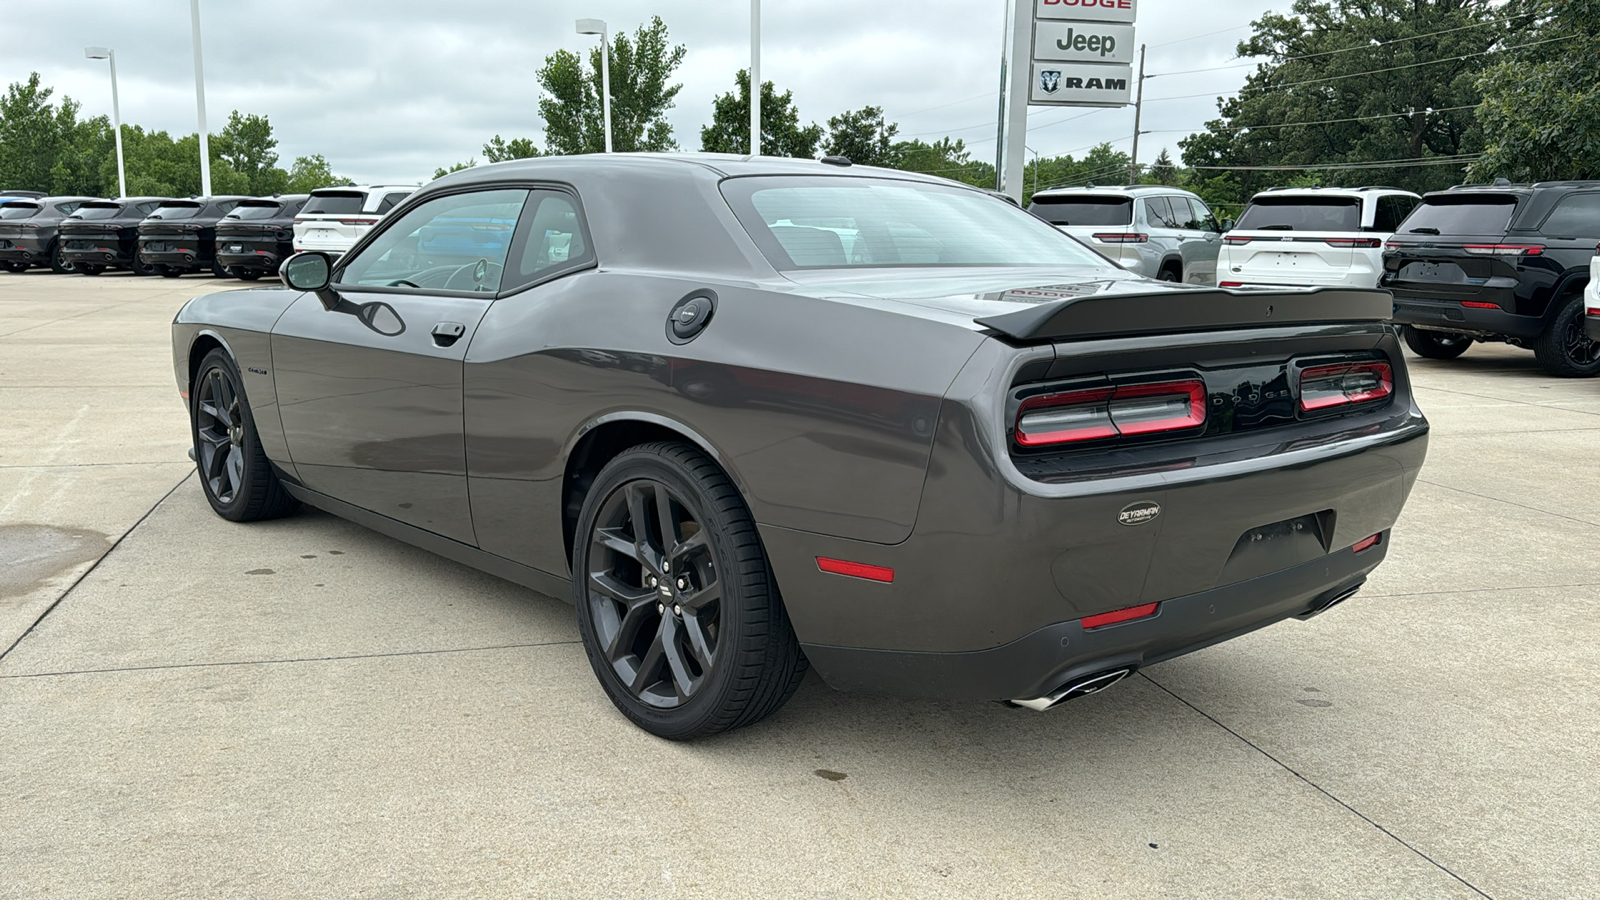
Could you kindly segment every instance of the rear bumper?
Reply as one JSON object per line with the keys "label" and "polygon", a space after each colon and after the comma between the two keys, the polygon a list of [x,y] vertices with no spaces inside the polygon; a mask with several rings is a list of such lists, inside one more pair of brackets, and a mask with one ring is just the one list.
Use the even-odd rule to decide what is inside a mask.
{"label": "rear bumper", "polygon": [[278,252],[265,250],[252,250],[239,253],[218,252],[215,257],[222,266],[259,270],[269,273],[275,273],[285,256]]}
{"label": "rear bumper", "polygon": [[148,264],[162,265],[177,269],[195,269],[210,264],[211,255],[198,247],[190,246],[168,251],[151,251],[142,246],[139,252],[142,260]]}
{"label": "rear bumper", "polygon": [[902,696],[953,699],[1024,699],[1040,696],[1069,681],[1111,668],[1146,666],[1216,644],[1292,617],[1319,612],[1329,601],[1362,584],[1387,553],[1387,533],[1380,544],[1360,554],[1347,550],[1247,581],[1161,602],[1155,616],[1086,631],[1077,620],[1048,625],[1000,647],[972,652],[939,653],[892,651],[802,644],[809,660],[834,689],[885,693]]}
{"label": "rear bumper", "polygon": [[93,249],[72,249],[63,245],[62,258],[69,263],[82,263],[109,266],[131,266],[131,256],[114,243],[96,243]]}
{"label": "rear bumper", "polygon": [[9,247],[0,248],[0,261],[13,262],[23,262],[37,264],[47,263],[49,255],[48,248],[49,241],[45,240],[22,238],[11,238]]}
{"label": "rear bumper", "polygon": [[1544,322],[1542,317],[1518,315],[1506,312],[1500,308],[1489,309],[1466,307],[1460,302],[1425,299],[1396,295],[1393,322],[1423,329],[1477,335],[1505,336],[1528,340],[1538,337],[1543,332]]}

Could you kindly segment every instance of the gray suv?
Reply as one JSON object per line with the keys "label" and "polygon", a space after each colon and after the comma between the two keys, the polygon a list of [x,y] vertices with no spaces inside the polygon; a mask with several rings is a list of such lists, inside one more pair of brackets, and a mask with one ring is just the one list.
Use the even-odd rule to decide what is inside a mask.
{"label": "gray suv", "polygon": [[1172,187],[1152,186],[1054,188],[1034,193],[1028,209],[1128,270],[1157,280],[1215,285],[1222,232],[1231,227],[1232,222],[1219,222],[1202,200],[1191,192]]}

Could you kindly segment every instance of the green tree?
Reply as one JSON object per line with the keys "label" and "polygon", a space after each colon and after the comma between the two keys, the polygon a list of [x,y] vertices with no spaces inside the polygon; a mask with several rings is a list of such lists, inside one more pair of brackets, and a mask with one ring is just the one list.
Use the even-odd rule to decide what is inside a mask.
{"label": "green tree", "polygon": [[[683,45],[669,45],[667,28],[659,15],[637,29],[632,40],[620,33],[612,37],[610,55],[613,149],[619,152],[672,150],[677,148],[667,116],[682,85],[668,83],[687,52]],[[545,122],[548,153],[566,155],[604,151],[604,128],[601,98],[601,48],[590,51],[587,67],[578,55],[562,49],[547,57],[537,77],[546,94],[538,103]]]}
{"label": "green tree", "polygon": [[432,177],[435,180],[449,174],[475,167],[477,163],[475,158],[465,162],[452,164],[449,168],[437,168]]}
{"label": "green tree", "polygon": [[946,178],[979,187],[994,188],[995,174],[992,164],[973,160],[963,141],[946,137],[930,144],[919,140],[902,141],[893,146],[891,156],[894,168]]}
{"label": "green tree", "polygon": [[[1491,0],[1296,0],[1291,14],[1267,13],[1254,23],[1255,35],[1238,45],[1238,56],[1264,58],[1236,96],[1219,100],[1220,117],[1207,123],[1205,130],[1179,141],[1185,164],[1194,167],[1310,166],[1409,160],[1422,162],[1363,171],[1354,178],[1425,190],[1460,181],[1464,168],[1447,160],[1479,150],[1483,139],[1471,109],[1479,103],[1477,80],[1506,31],[1492,21],[1502,17]],[[1208,169],[1202,177],[1239,203],[1258,189],[1293,182],[1298,172],[1267,172],[1238,168],[1214,177]],[[1344,177],[1329,169],[1321,176],[1338,184]]]}
{"label": "green tree", "polygon": [[210,144],[214,156],[227,163],[233,171],[245,176],[248,193],[264,196],[283,192],[288,182],[288,173],[277,166],[278,156],[275,150],[278,143],[268,118],[252,114],[246,115],[236,110],[231,113],[227,124],[220,133],[213,138]]}
{"label": "green tree", "polygon": [[354,183],[350,178],[334,174],[328,161],[319,153],[296,158],[290,168],[285,192],[297,194],[307,193],[318,188],[349,185]]}
{"label": "green tree", "polygon": [[0,101],[0,184],[8,188],[51,192],[53,171],[63,154],[71,152],[76,129],[79,104],[65,96],[58,105],[50,103],[54,90],[43,86],[40,74],[33,71],[26,82],[11,83]]}
{"label": "green tree", "polygon": [[897,124],[885,122],[882,107],[868,106],[859,110],[846,112],[829,119],[828,124],[829,133],[826,146],[828,154],[846,157],[856,164],[892,167],[895,161],[893,139],[899,129]]}
{"label": "green tree", "polygon": [[[823,134],[822,127],[814,123],[803,127],[790,90],[778,95],[772,81],[763,81],[761,88],[761,148],[764,155],[797,158],[814,158]],[[701,129],[701,147],[706,152],[746,154],[750,153],[750,78],[748,68],[736,72],[736,90],[714,98],[712,122]]]}
{"label": "green tree", "polygon": [[1513,47],[1485,72],[1479,83],[1484,99],[1476,114],[1485,134],[1485,153],[1470,169],[1471,177],[1485,182],[1501,176],[1516,181],[1600,178],[1600,66],[1600,0],[1522,0],[1505,9],[1527,15],[1508,42]]}
{"label": "green tree", "polygon": [[1142,179],[1143,183],[1175,186],[1181,183],[1181,174],[1167,149],[1163,148]]}
{"label": "green tree", "polygon": [[508,142],[497,134],[482,148],[485,156],[491,164],[510,160],[539,157],[544,155],[529,138],[514,138]]}

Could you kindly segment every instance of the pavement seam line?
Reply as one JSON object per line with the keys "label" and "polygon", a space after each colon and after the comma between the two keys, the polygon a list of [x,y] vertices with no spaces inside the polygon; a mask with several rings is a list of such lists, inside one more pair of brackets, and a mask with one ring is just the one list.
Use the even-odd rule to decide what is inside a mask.
{"label": "pavement seam line", "polygon": [[374,659],[532,648],[577,645],[582,643],[578,640],[566,640],[441,649],[280,659],[246,660],[121,667],[0,675],[0,680],[53,677],[89,674],[107,674],[199,668],[292,664],[298,663]]}
{"label": "pavement seam line", "polygon": [[1261,747],[1164,685],[1154,680],[1143,670],[1138,675],[1173,698],[1205,718],[1291,775],[1370,825],[1436,868],[1487,900],[1494,900],[1491,896],[1360,811],[1285,763]]}
{"label": "pavement seam line", "polygon": [[1537,507],[1527,505],[1504,499],[1425,479],[1418,477],[1418,482],[1462,493],[1479,498],[1508,504],[1526,510],[1548,515],[1570,521],[1595,527],[1600,527],[1600,523],[1561,514]]}
{"label": "pavement seam line", "polygon": [[1491,587],[1483,588],[1437,591],[1424,591],[1382,594],[1362,594],[1363,599],[1387,599],[1428,596],[1486,593],[1532,590],[1543,590],[1563,588],[1600,587],[1600,581],[1578,583]]}
{"label": "pavement seam line", "polygon": [[154,511],[194,475],[196,470],[192,469],[163,495],[98,558],[53,601],[41,613],[15,641],[0,654],[1,663],[52,612],[106,559],[117,550],[121,543],[151,516]]}
{"label": "pavement seam line", "polygon": [[1477,399],[1488,400],[1510,405],[1527,405],[1557,411],[1572,412],[1587,415],[1600,415],[1600,414],[1592,411],[1555,406],[1523,400],[1513,400],[1446,388],[1418,385],[1426,390],[1433,390]]}

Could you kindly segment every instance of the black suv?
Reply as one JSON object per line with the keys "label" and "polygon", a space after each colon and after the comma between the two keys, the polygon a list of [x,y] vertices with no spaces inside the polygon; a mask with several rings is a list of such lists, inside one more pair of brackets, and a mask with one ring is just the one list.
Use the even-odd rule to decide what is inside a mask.
{"label": "black suv", "polygon": [[276,197],[244,200],[216,225],[216,256],[226,273],[240,279],[254,281],[265,275],[275,275],[281,262],[293,253],[293,227],[295,216],[306,203],[310,195],[281,195]]}
{"label": "black suv", "polygon": [[138,230],[139,254],[144,261],[152,264],[156,274],[171,277],[207,269],[220,278],[226,275],[221,264],[215,257],[215,229],[218,222],[242,202],[250,198],[239,196],[215,197],[171,200],[163,203],[141,222]]}
{"label": "black suv", "polygon": [[61,196],[31,199],[14,197],[0,198],[0,266],[12,272],[24,272],[31,266],[47,266],[57,273],[72,272],[72,265],[63,258],[58,234],[61,222],[83,204],[97,198]]}
{"label": "black suv", "polygon": [[1380,285],[1395,294],[1395,323],[1403,325],[1406,344],[1421,357],[1449,360],[1463,354],[1474,341],[1502,341],[1533,350],[1544,370],[1558,376],[1583,377],[1600,374],[1600,343],[1585,334],[1582,296],[1600,235],[1600,181],[1553,182],[1518,186],[1501,180],[1493,185],[1461,186],[1428,194],[1387,243]]}
{"label": "black suv", "polygon": [[151,265],[139,259],[137,252],[138,226],[142,220],[170,198],[158,197],[136,197],[86,202],[60,224],[60,234],[63,258],[78,274],[97,275],[109,268],[128,268],[139,274],[152,274]]}

